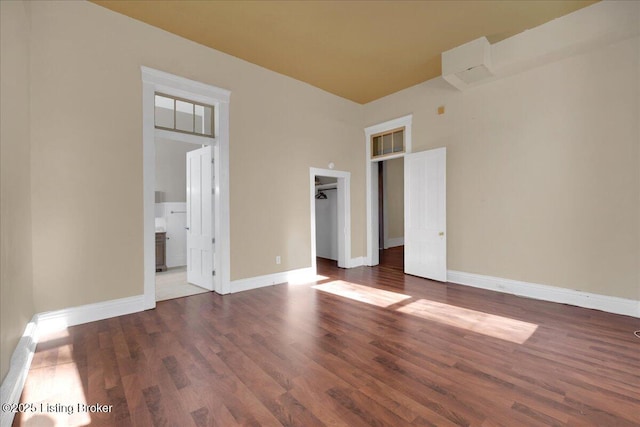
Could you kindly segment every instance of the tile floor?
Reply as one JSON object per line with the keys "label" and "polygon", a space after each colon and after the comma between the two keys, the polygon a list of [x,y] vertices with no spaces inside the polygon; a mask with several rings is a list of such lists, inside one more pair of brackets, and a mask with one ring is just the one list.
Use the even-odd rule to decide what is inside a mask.
{"label": "tile floor", "polygon": [[161,301],[208,292],[208,290],[199,287],[188,283],[187,278],[186,266],[169,268],[167,271],[156,273],[156,301]]}

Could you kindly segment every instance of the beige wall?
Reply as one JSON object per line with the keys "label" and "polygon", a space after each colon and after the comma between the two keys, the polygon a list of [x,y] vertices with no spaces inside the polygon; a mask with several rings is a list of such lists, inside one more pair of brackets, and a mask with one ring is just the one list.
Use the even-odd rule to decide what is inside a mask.
{"label": "beige wall", "polygon": [[0,378],[4,379],[7,373],[12,352],[34,313],[32,281],[31,230],[31,198],[29,122],[29,31],[28,3],[2,1],[0,5],[0,53],[0,91],[1,95],[0,117],[0,253]]}
{"label": "beige wall", "polygon": [[[413,112],[413,149],[417,151],[447,146],[448,269],[545,284],[613,296],[635,299],[640,298],[640,206],[639,63],[639,39],[634,38],[461,92],[436,79],[365,105],[365,123],[370,125]],[[436,114],[439,104],[447,107],[444,116]]]}
{"label": "beige wall", "polygon": [[[352,172],[352,255],[356,257],[364,254],[364,163],[362,159],[362,107],[312,87],[85,2],[33,2],[32,7],[32,97],[34,276],[35,307],[37,312],[143,294],[141,64],[230,90],[231,279],[239,279],[310,266],[309,167],[325,167],[333,160],[337,169]],[[275,255],[282,256],[282,265],[275,265]]]}
{"label": "beige wall", "polygon": [[386,171],[386,176],[385,189],[386,193],[387,237],[391,239],[404,238],[404,159],[398,158],[385,161]]}

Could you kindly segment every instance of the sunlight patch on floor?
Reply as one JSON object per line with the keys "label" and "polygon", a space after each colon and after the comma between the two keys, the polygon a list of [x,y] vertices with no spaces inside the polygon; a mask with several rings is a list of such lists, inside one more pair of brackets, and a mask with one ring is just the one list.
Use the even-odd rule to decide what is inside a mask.
{"label": "sunlight patch on floor", "polygon": [[[406,301],[413,298],[409,295],[383,290],[338,280],[312,287],[317,290],[353,300],[400,312],[473,332],[516,343],[523,344],[537,330],[538,325],[510,318],[477,311],[448,304],[422,299],[414,301]],[[399,307],[388,308],[399,303]]]}
{"label": "sunlight patch on floor", "polygon": [[411,296],[389,291],[382,290],[347,282],[341,280],[337,280],[324,284],[312,286],[313,288],[321,291],[355,300],[361,302],[385,308],[411,298]]}
{"label": "sunlight patch on floor", "polygon": [[320,275],[313,274],[309,274],[304,272],[294,272],[296,271],[287,273],[287,278],[286,280],[289,285],[298,285],[307,284],[324,280],[328,279],[328,277]]}
{"label": "sunlight patch on floor", "polygon": [[421,299],[398,308],[397,311],[448,325],[519,344],[523,344],[536,330],[538,326],[534,324],[496,315],[486,313],[428,300]]}
{"label": "sunlight patch on floor", "polygon": [[[49,354],[38,356],[52,363],[39,363],[37,367],[32,366],[23,391],[21,402],[31,405],[29,410],[23,411],[21,418],[22,424],[29,426],[73,427],[90,425],[92,421],[90,413],[83,409],[87,404],[82,381],[76,365],[73,359],[73,344],[62,344],[42,351]],[[60,331],[47,333],[40,336],[40,343],[44,344],[49,341],[65,340],[68,336],[66,329]]]}

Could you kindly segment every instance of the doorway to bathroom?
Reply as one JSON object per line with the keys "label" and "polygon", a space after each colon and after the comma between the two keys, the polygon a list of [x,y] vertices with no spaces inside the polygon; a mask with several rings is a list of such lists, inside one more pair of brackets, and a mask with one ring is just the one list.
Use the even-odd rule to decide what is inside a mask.
{"label": "doorway to bathroom", "polygon": [[[200,187],[201,183],[200,156],[209,157],[207,150],[211,150],[210,146],[202,145],[198,138],[189,138],[189,135],[181,135],[181,141],[166,135],[155,139],[156,155],[155,204],[156,266],[156,301],[160,301],[202,293],[212,290],[207,281],[193,275],[213,267],[202,265],[203,259],[213,259],[212,254],[200,255],[195,247],[194,236],[190,233],[205,224],[211,224],[210,220],[201,221],[204,218],[193,218],[194,215],[211,216],[211,209],[203,215],[202,207],[212,206],[210,201],[203,203],[195,198],[193,193],[200,197],[202,193]],[[207,176],[205,181],[212,182],[212,178]],[[210,190],[206,196],[212,195]],[[212,234],[210,229],[207,234]]]}
{"label": "doorway to bathroom", "polygon": [[[154,308],[156,304],[156,278],[158,243],[163,241],[156,236],[156,201],[156,140],[161,139],[191,143],[198,150],[190,150],[187,155],[203,150],[197,157],[201,165],[207,165],[211,168],[208,180],[200,175],[200,182],[208,181],[206,188],[201,186],[197,192],[202,196],[194,212],[201,212],[200,216],[189,216],[189,197],[186,201],[187,227],[191,229],[187,236],[187,274],[198,273],[187,280],[205,288],[224,295],[230,292],[229,163],[229,105],[230,91],[142,66],[141,70],[143,87],[142,93],[143,115],[142,131],[143,141],[144,268],[144,309]],[[156,123],[156,100],[158,96],[166,98],[163,102],[174,102],[173,115],[163,116],[170,122]],[[177,222],[179,213],[171,214],[172,206],[163,206],[164,212],[168,211]],[[211,121],[202,119],[207,116],[209,110]],[[165,218],[165,227],[170,227],[169,220]],[[192,113],[184,116],[185,108]],[[196,220],[195,228],[189,225]],[[203,168],[195,168],[201,172]]]}

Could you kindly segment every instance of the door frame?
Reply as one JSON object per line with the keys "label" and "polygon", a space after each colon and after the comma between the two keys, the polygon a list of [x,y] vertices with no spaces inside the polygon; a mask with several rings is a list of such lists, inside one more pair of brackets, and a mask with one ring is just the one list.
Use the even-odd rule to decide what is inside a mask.
{"label": "door frame", "polygon": [[[200,102],[214,106],[214,137],[213,149],[215,181],[214,186],[214,222],[213,227],[216,238],[214,256],[214,264],[217,270],[214,280],[214,289],[217,293],[226,294],[230,292],[230,255],[229,168],[229,109],[230,91],[143,66],[141,66],[142,87],[143,193],[144,303],[144,309],[151,309],[156,307],[155,287],[155,179],[156,175],[155,164],[155,136],[163,131],[155,129],[154,114],[155,110],[154,97],[156,92]],[[169,132],[176,138],[180,138],[176,132]]]}
{"label": "door frame", "polygon": [[[378,238],[379,240],[378,221],[378,167],[377,163],[381,161],[404,157],[404,155],[412,152],[412,120],[413,114],[404,116],[365,128],[365,139],[366,155],[365,159],[366,165],[366,220],[367,252],[365,264],[369,266],[379,265]],[[370,141],[372,135],[396,129],[401,127],[405,128],[404,136],[405,148],[404,152],[375,159],[371,159],[371,145]]]}
{"label": "door frame", "polygon": [[351,214],[350,179],[351,175],[350,172],[316,168],[310,167],[310,214],[311,236],[311,264],[314,274],[317,274],[316,252],[316,234],[315,197],[316,192],[315,185],[315,177],[318,176],[337,178],[337,202],[338,256],[338,267],[345,268],[351,268]]}

